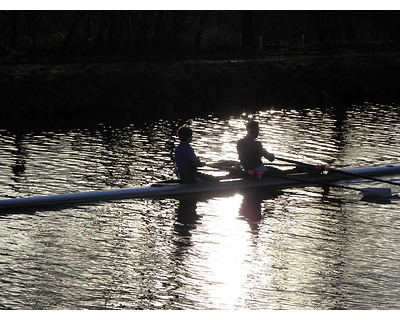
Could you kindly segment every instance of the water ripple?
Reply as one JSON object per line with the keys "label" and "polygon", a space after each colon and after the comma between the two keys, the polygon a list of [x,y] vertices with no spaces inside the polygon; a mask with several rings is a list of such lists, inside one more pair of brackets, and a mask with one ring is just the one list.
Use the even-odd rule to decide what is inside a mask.
{"label": "water ripple", "polygon": [[[227,196],[155,200],[122,200],[64,208],[25,212],[17,210],[12,214],[0,216],[0,270],[1,278],[0,308],[7,309],[336,309],[398,309],[399,301],[397,284],[400,279],[398,201],[386,204],[362,202],[355,192],[337,189],[326,192],[317,186],[282,191],[277,193],[231,194]],[[153,181],[174,177],[169,142],[177,140],[174,134],[182,121],[160,120],[140,127],[131,125],[124,127],[100,125],[94,129],[77,128],[66,131],[14,133],[0,130],[0,187],[4,198],[98,190],[148,184]],[[338,168],[398,164],[400,128],[399,107],[366,104],[341,111],[318,109],[295,110],[271,108],[252,113],[222,118],[212,116],[188,120],[195,131],[193,146],[204,161],[237,160],[236,141],[245,135],[245,124],[250,117],[261,122],[260,140],[267,149],[282,157],[315,164],[326,163]],[[357,187],[382,185],[363,181]]]}

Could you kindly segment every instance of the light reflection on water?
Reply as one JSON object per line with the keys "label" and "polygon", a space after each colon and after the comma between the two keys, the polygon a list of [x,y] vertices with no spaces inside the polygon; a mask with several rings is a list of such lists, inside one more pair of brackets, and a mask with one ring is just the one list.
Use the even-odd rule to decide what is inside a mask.
{"label": "light reflection on water", "polygon": [[[265,191],[193,198],[154,200],[127,200],[32,212],[19,212],[0,216],[0,279],[1,283],[0,308],[7,309],[394,309],[399,308],[398,284],[400,279],[398,200],[385,204],[363,202],[353,191],[334,189],[327,193],[320,188],[308,187],[270,193]],[[161,120],[141,128],[134,125],[119,127],[100,125],[93,129],[15,133],[4,130],[0,132],[0,187],[3,198],[63,193],[140,185],[172,177],[173,168],[167,143],[182,121]],[[369,105],[352,107],[344,115],[322,110],[261,110],[253,116],[262,123],[260,139],[265,147],[279,156],[311,163],[327,163],[337,168],[397,164],[400,145],[399,107]],[[193,146],[204,161],[237,160],[235,142],[245,134],[246,114],[226,118],[211,117],[191,119],[191,125],[195,131]],[[378,183],[362,182],[357,187],[382,185]],[[394,193],[400,191],[392,186]]]}

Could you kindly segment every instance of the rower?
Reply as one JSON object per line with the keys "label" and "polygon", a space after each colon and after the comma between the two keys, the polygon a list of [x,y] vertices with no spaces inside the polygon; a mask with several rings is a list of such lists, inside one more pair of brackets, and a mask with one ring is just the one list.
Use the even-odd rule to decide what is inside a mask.
{"label": "rower", "polygon": [[259,123],[256,121],[249,121],[246,126],[247,134],[244,138],[240,139],[237,143],[237,149],[240,163],[245,172],[251,174],[256,174],[260,177],[268,171],[275,173],[281,172],[281,170],[274,168],[264,166],[262,160],[263,157],[267,158],[272,163],[275,159],[275,155],[271,153],[264,149],[261,142],[256,140],[258,138],[260,130],[259,127]]}
{"label": "rower", "polygon": [[197,171],[197,167],[205,166],[205,163],[201,162],[190,145],[192,141],[193,135],[192,129],[186,126],[183,126],[178,129],[177,134],[181,143],[176,147],[175,152],[175,162],[177,166],[177,173],[181,183],[191,183],[215,180],[215,178],[209,175],[204,174]]}

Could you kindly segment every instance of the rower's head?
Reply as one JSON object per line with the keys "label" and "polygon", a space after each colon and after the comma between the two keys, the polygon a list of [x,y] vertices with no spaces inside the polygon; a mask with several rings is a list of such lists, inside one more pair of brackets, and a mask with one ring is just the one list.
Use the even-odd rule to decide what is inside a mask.
{"label": "rower's head", "polygon": [[178,129],[177,134],[179,138],[180,142],[185,142],[190,143],[192,139],[193,134],[193,130],[191,128],[184,126],[183,126]]}
{"label": "rower's head", "polygon": [[259,122],[255,121],[251,121],[246,124],[247,135],[252,138],[257,138],[259,134]]}

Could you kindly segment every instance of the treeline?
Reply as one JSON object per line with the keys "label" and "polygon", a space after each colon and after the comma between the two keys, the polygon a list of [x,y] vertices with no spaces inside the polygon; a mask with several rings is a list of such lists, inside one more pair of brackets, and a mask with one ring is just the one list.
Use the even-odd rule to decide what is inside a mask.
{"label": "treeline", "polygon": [[309,50],[313,48],[336,48],[340,46],[356,47],[367,44],[386,45],[397,45],[400,41],[400,11],[219,11],[26,11],[19,11],[0,11],[0,55],[4,56],[19,50],[32,53],[69,52],[85,53],[112,52],[126,52],[140,54],[167,54],[178,55],[212,53],[227,54],[241,50],[250,49],[258,52],[270,49],[291,50]]}

